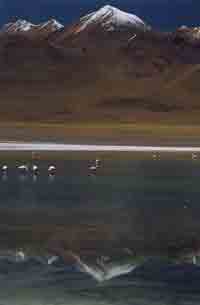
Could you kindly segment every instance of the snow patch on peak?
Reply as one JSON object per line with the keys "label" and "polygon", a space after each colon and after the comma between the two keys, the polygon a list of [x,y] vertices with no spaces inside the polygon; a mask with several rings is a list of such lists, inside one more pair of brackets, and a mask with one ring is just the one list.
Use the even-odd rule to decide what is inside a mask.
{"label": "snow patch on peak", "polygon": [[81,23],[81,25],[78,31],[79,32],[83,30],[92,24],[99,24],[104,28],[109,31],[113,31],[113,30],[122,28],[123,27],[135,27],[145,29],[147,26],[140,18],[135,15],[128,13],[125,12],[119,9],[109,5],[105,5],[97,11],[91,13],[85,16],[80,19]]}

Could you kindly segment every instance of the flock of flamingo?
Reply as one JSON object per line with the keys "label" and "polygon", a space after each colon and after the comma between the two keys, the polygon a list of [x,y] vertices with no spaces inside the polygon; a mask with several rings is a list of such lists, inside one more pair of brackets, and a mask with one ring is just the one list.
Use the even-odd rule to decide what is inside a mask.
{"label": "flock of flamingo", "polygon": [[[30,172],[34,175],[38,175],[39,173],[39,166],[35,164],[28,166],[27,164],[24,164],[17,166],[17,170],[22,174],[25,174],[29,172]],[[96,159],[93,164],[92,163],[89,167],[89,171],[92,173],[95,173],[98,169],[100,166],[100,162],[102,162],[98,159]],[[52,176],[56,174],[56,170],[57,170],[55,165],[50,165],[47,170],[49,175],[53,175]],[[5,164],[1,166],[1,171],[3,174],[7,174],[9,169],[8,165],[6,164]]]}
{"label": "flock of flamingo", "polygon": [[[34,164],[30,166],[26,165],[27,164],[23,164],[18,166],[17,167],[17,168],[19,172],[24,174],[29,172],[29,171],[36,175],[39,173],[39,169],[38,165]],[[91,173],[96,173],[96,171],[100,168],[101,164],[101,160],[100,159],[96,159],[93,163],[94,164],[89,165],[89,168],[88,168]],[[50,165],[47,170],[49,175],[55,175],[56,173],[56,166],[54,165]],[[159,153],[155,152],[152,155],[152,159],[155,160],[160,160],[161,157]],[[5,164],[1,166],[1,169],[2,173],[6,174],[8,171],[8,165]],[[192,153],[191,158],[192,156],[192,160],[196,160],[198,159],[198,155],[196,153]]]}
{"label": "flock of flamingo", "polygon": [[[24,173],[28,173],[30,170],[33,174],[37,175],[39,171],[39,167],[38,166],[34,164],[30,167],[27,165],[24,164],[17,166],[17,170],[18,168],[19,172]],[[48,173],[54,175],[56,172],[56,166],[52,165],[51,164],[48,168]],[[7,173],[8,171],[8,165],[3,165],[1,168],[1,169],[3,173]]]}
{"label": "flock of flamingo", "polygon": [[[37,175],[39,173],[39,169],[38,165],[34,164],[33,165],[29,167],[28,165],[24,164],[17,166],[18,171],[25,174],[26,173],[31,172],[35,175]],[[89,170],[91,173],[95,173],[100,167],[101,163],[101,160],[100,159],[96,159],[93,163],[94,164],[89,165]],[[54,165],[50,165],[47,170],[49,175],[55,175],[56,171],[56,166]],[[155,160],[160,160],[161,157],[160,154],[161,153],[155,152],[152,155],[152,159]],[[6,174],[8,171],[8,165],[4,164],[1,168],[2,173]],[[196,153],[192,153],[191,158],[192,156],[192,160],[196,160],[198,159],[198,155]]]}

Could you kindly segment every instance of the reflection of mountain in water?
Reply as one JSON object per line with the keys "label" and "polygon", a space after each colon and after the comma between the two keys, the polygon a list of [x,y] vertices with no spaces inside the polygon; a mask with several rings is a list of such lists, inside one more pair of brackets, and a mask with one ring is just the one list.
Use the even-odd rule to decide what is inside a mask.
{"label": "reflection of mountain in water", "polygon": [[[73,266],[77,271],[82,273],[87,274],[97,281],[97,282],[101,282],[115,278],[125,274],[131,273],[134,269],[138,267],[143,260],[140,258],[128,257],[117,260],[112,261],[112,259],[108,257],[101,257],[97,258],[91,262],[91,259],[89,263],[76,254],[69,252],[62,257],[46,254],[48,255],[27,255],[24,251],[20,249],[19,251],[2,251],[0,255],[0,273],[4,273],[8,274],[17,270],[21,270],[23,272],[24,268],[28,270],[39,266],[45,270],[56,270],[59,268],[64,268],[65,271],[66,266]],[[64,262],[66,257],[67,257],[68,262]],[[69,265],[69,258],[71,259],[71,263]]]}
{"label": "reflection of mountain in water", "polygon": [[[0,282],[1,286],[0,297],[4,304],[18,304],[22,305],[27,304],[62,305],[67,304],[80,305],[109,305],[117,304],[122,305],[138,304],[147,305],[155,305],[159,304],[158,299],[167,305],[178,304],[199,304],[200,298],[199,294],[200,269],[199,265],[178,263],[166,258],[147,258],[128,255],[118,258],[101,257],[93,258],[81,258],[77,255],[69,252],[66,256],[58,257],[48,254],[40,255],[33,255],[24,253],[24,258],[19,259],[19,253],[8,251],[1,253],[0,260]],[[69,256],[71,256],[71,262],[69,262]]]}
{"label": "reflection of mountain in water", "polygon": [[26,253],[21,249],[18,251],[1,251],[0,256],[0,275],[3,275],[9,278],[9,275],[15,273],[16,271],[20,271],[22,276],[24,271],[26,271],[25,277],[26,276],[35,269],[40,269],[40,273],[52,272],[53,273],[62,271],[64,273],[72,272],[84,274],[98,282],[108,281],[117,278],[124,278],[124,276],[129,278],[139,278],[143,279],[147,278],[152,281],[154,279],[167,281],[169,275],[181,278],[186,276],[188,271],[188,276],[192,276],[192,274],[198,275],[200,281],[200,265],[197,261],[185,262],[182,260],[182,256],[176,259],[169,257],[149,257],[130,255],[125,255],[118,258],[101,256],[97,257],[85,257],[83,258],[76,254],[70,251],[65,252],[63,251],[60,256],[52,254],[36,254]]}
{"label": "reflection of mountain in water", "polygon": [[81,271],[92,276],[93,278],[99,282],[101,282],[130,273],[139,266],[139,262],[129,259],[131,258],[124,260],[126,261],[117,261],[113,262],[109,257],[103,257],[96,259],[96,261],[92,263],[87,263],[82,260],[78,255],[72,254],[71,254],[74,259],[76,263],[76,265],[79,269]]}

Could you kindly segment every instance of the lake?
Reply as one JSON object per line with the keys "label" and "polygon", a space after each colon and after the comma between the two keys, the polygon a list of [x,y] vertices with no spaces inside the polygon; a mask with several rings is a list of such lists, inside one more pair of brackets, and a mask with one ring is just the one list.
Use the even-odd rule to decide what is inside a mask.
{"label": "lake", "polygon": [[[0,180],[0,304],[32,304],[53,305],[70,304],[78,305],[123,304],[127,305],[150,304],[200,304],[199,284],[200,280],[200,207],[199,203],[200,193],[200,161],[189,158],[162,158],[162,153],[158,159],[153,160],[151,155],[143,155],[110,153],[84,152],[57,154],[27,153],[8,152],[0,155],[0,165],[7,165],[8,169],[0,174]],[[29,167],[28,172],[16,168],[23,163]],[[100,159],[100,165],[95,171],[89,168],[95,165],[96,159]],[[47,169],[52,165],[56,167],[55,173],[50,174]],[[38,173],[33,173],[31,168],[35,163],[38,167]]]}

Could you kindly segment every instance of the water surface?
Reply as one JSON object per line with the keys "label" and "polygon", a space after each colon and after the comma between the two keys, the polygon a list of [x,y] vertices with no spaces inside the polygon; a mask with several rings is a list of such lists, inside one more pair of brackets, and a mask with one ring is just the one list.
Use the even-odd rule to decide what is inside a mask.
{"label": "water surface", "polygon": [[[166,160],[136,159],[131,156],[119,157],[101,156],[101,166],[94,173],[88,169],[99,156],[96,152],[88,157],[82,153],[61,158],[50,156],[44,159],[33,159],[33,155],[15,157],[14,152],[12,157],[1,156],[1,164],[8,164],[8,173],[1,173],[0,180],[0,299],[3,304],[130,304],[199,304],[200,298],[199,290],[200,274],[199,257],[200,215],[199,198],[200,164],[198,160]],[[22,163],[30,165],[37,164],[39,168],[38,174],[18,172],[16,166]],[[52,164],[56,166],[56,175],[49,175],[47,168]]]}

